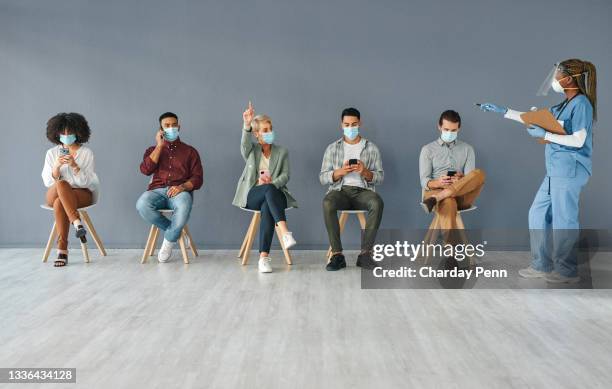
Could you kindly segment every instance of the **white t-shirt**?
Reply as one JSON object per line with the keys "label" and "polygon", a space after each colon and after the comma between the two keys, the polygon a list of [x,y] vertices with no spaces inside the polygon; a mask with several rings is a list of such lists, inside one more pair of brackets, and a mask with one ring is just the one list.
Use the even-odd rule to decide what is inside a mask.
{"label": "white t-shirt", "polygon": [[[365,139],[362,138],[358,143],[354,144],[350,144],[346,142],[343,142],[344,158],[345,161],[352,159],[360,160],[361,153],[365,146]],[[354,186],[359,187],[365,187],[365,183],[363,179],[359,173],[355,172],[351,172],[343,177],[342,185]]]}

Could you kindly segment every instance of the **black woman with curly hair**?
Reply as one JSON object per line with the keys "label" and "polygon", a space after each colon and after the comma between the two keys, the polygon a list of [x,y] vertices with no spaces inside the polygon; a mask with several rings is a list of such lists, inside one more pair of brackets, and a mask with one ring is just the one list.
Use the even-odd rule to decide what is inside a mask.
{"label": "black woman with curly hair", "polygon": [[86,243],[86,232],[79,217],[78,209],[96,203],[99,184],[98,178],[94,170],[94,158],[92,150],[82,145],[89,140],[91,130],[84,116],[77,113],[59,113],[48,120],[46,132],[48,140],[56,145],[47,151],[42,176],[44,184],[48,189],[46,196],[47,205],[53,207],[58,236],[57,244],[58,256],[54,264],[55,267],[64,267],[68,262],[68,234],[71,223],[75,229],[75,236]]}

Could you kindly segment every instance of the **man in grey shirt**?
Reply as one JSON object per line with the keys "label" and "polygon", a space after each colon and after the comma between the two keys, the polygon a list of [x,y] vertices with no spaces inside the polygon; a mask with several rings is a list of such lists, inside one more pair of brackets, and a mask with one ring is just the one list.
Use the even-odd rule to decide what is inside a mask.
{"label": "man in grey shirt", "polygon": [[438,123],[439,137],[434,141],[422,147],[419,161],[420,179],[423,190],[423,207],[429,214],[435,207],[440,219],[440,229],[452,231],[457,229],[456,217],[458,210],[470,208],[481,192],[485,179],[485,173],[480,169],[475,169],[475,154],[472,146],[457,139],[461,124],[461,119],[458,113],[451,110],[442,112]]}

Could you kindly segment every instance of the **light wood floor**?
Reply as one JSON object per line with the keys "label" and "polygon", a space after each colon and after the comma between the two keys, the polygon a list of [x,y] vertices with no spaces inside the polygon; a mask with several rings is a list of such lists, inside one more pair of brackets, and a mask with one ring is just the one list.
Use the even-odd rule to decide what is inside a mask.
{"label": "light wood floor", "polygon": [[[349,268],[335,273],[323,271],[324,251],[293,251],[293,267],[285,266],[280,252],[273,253],[274,274],[257,274],[255,252],[248,267],[239,266],[235,251],[201,251],[201,256],[185,266],[175,251],[174,262],[159,265],[155,259],[141,266],[139,250],[108,250],[109,257],[99,258],[96,250],[91,250],[91,263],[83,264],[79,250],[73,250],[69,267],[58,269],[40,262],[41,249],[1,249],[0,254],[0,367],[76,367],[78,385],[65,385],[69,388],[448,388],[610,388],[612,372],[612,290],[361,290],[359,269],[354,267],[354,256],[348,256]],[[10,385],[24,389],[33,385]]]}

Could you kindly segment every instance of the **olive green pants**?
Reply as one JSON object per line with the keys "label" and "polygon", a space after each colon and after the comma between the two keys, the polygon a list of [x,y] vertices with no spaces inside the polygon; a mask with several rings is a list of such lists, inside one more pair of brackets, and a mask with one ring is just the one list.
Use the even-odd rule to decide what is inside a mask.
{"label": "olive green pants", "polygon": [[324,218],[329,240],[333,253],[340,252],[343,250],[340,236],[340,231],[338,215],[338,211],[347,210],[367,210],[366,225],[365,231],[362,232],[361,247],[362,252],[372,250],[376,236],[382,217],[384,205],[382,198],[376,192],[363,188],[351,186],[342,186],[341,190],[332,190],[326,194],[323,200],[323,210]]}

